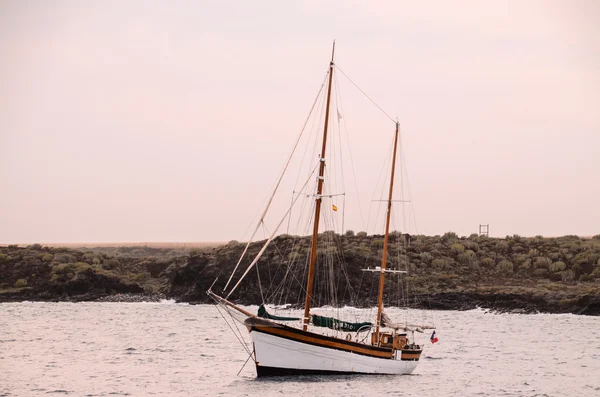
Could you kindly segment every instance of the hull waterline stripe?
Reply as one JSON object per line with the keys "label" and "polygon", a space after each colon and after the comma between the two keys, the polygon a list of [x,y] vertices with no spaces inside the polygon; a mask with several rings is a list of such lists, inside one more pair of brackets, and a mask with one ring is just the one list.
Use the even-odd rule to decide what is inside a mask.
{"label": "hull waterline stripe", "polygon": [[312,375],[326,375],[330,376],[341,375],[385,375],[387,374],[375,373],[352,372],[348,371],[335,371],[317,370],[303,369],[283,368],[271,367],[258,365],[256,366],[257,372],[257,377],[284,376]]}

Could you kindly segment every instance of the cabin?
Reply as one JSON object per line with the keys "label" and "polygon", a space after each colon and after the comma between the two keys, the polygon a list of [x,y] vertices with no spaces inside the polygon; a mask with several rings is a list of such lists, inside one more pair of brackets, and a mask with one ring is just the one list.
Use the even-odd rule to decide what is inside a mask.
{"label": "cabin", "polygon": [[377,341],[377,334],[372,332],[371,339],[371,345],[387,348],[391,348],[400,350],[404,348],[408,343],[408,339],[405,334],[400,334],[385,332],[379,332],[379,341]]}

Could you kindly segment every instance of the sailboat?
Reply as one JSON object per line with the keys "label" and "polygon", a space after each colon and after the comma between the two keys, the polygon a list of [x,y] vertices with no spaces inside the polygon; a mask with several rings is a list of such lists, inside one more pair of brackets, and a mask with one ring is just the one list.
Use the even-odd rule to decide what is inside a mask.
{"label": "sailboat", "polygon": [[[313,301],[313,288],[317,264],[317,249],[321,211],[324,198],[323,187],[325,176],[328,130],[330,113],[334,67],[335,41],[328,69],[324,126],[320,154],[317,165],[318,173],[314,198],[314,210],[305,293],[303,318],[271,315],[262,304],[256,314],[232,302],[230,297],[257,262],[275,236],[283,219],[275,229],[237,283],[228,290],[233,276],[241,262],[240,258],[222,293],[218,294],[211,289],[206,293],[222,308],[240,320],[248,331],[252,342],[247,351],[255,364],[258,377],[318,374],[388,374],[392,375],[411,374],[418,365],[424,346],[415,343],[414,333],[435,328],[432,326],[393,322],[384,311],[383,300],[386,273],[407,273],[403,270],[387,268],[391,217],[399,133],[399,122],[395,122],[393,150],[385,219],[381,265],[364,271],[379,274],[377,312],[374,322],[367,321],[353,322],[311,313]],[[263,220],[281,181],[281,176],[259,222]],[[324,334],[320,329],[336,330],[333,334]],[[246,255],[250,241],[241,255]],[[282,174],[289,164],[289,159]]]}

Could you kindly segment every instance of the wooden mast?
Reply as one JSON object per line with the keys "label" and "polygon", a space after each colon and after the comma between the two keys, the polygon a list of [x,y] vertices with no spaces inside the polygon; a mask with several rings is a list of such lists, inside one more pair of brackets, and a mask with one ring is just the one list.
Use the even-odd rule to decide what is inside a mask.
{"label": "wooden mast", "polygon": [[377,319],[376,323],[375,338],[375,343],[379,344],[379,333],[381,318],[383,307],[383,301],[384,281],[387,258],[387,252],[388,246],[391,211],[393,191],[395,170],[396,156],[399,132],[399,123],[396,122],[395,136],[393,154],[391,175],[390,179],[389,196],[387,208],[387,214],[383,250],[381,269],[379,286],[378,305]]}
{"label": "wooden mast", "polygon": [[334,61],[335,41],[333,43],[332,56],[329,69],[329,79],[326,106],[325,121],[319,171],[314,222],[308,276],[306,291],[305,307],[303,323],[303,330],[306,331],[308,327],[310,312],[310,307],[313,284],[317,253],[317,243],[319,227],[322,198],[321,196],[323,187],[326,149],[328,127],[330,104]]}

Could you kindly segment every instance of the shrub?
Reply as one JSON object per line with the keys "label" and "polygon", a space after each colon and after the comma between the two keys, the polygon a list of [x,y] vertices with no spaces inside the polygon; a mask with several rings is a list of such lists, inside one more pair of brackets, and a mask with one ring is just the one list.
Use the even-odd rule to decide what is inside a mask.
{"label": "shrub", "polygon": [[532,267],[532,263],[530,259],[526,259],[521,265],[520,267],[526,270],[531,268]]}
{"label": "shrub", "polygon": [[528,258],[528,256],[524,254],[517,254],[512,256],[514,262],[519,265],[523,264]]}
{"label": "shrub", "polygon": [[26,279],[21,278],[21,279],[16,280],[15,284],[14,282],[14,287],[17,288],[21,288],[26,287],[28,283]]}
{"label": "shrub", "polygon": [[[115,269],[118,267],[119,267],[120,263],[118,259],[114,258],[111,258],[104,261],[104,267],[110,270]],[[191,257],[191,252],[190,255]]]}
{"label": "shrub", "polygon": [[480,260],[480,264],[484,267],[488,268],[492,266],[494,264],[494,260],[491,258],[487,257]]}
{"label": "shrub", "polygon": [[552,263],[551,263],[548,268],[550,272],[557,272],[562,271],[566,269],[566,265],[564,262],[560,261]]}
{"label": "shrub", "polygon": [[535,260],[534,264],[536,268],[548,268],[552,262],[549,258],[545,257],[537,257]]}
{"label": "shrub", "polygon": [[458,259],[460,263],[472,265],[475,261],[476,262],[477,257],[475,253],[470,250],[468,250],[458,256]]}
{"label": "shrub", "polygon": [[367,233],[363,231],[356,233],[356,236],[362,238],[367,237]]}
{"label": "shrub", "polygon": [[54,260],[57,262],[64,263],[72,263],[76,261],[76,257],[73,255],[64,253],[60,253],[54,256]]}
{"label": "shrub", "polygon": [[77,262],[73,264],[74,269],[76,273],[81,273],[90,270],[91,268],[90,264],[83,262]]}
{"label": "shrub", "polygon": [[362,246],[353,246],[353,247],[346,251],[344,252],[345,256],[350,257],[354,257],[362,260],[366,260],[372,256],[372,252],[369,248]]}
{"label": "shrub", "polygon": [[568,270],[558,273],[561,274],[563,282],[564,281],[573,281],[575,276],[573,271],[569,270]]}
{"label": "shrub", "polygon": [[1,253],[0,254],[0,262],[7,260],[8,256],[7,254]]}
{"label": "shrub", "polygon": [[433,255],[429,254],[431,253],[424,252],[420,254],[420,258],[423,263],[430,264],[433,259]]}
{"label": "shrub", "polygon": [[526,250],[523,246],[519,244],[515,244],[512,248],[512,252],[515,253],[522,253],[526,251]]}
{"label": "shrub", "polygon": [[371,246],[374,248],[383,248],[384,243],[384,239],[373,239],[371,242]]}
{"label": "shrub", "polygon": [[508,251],[509,247],[509,244],[505,241],[499,241],[496,245],[496,250],[503,252],[504,252]]}
{"label": "shrub", "polygon": [[355,235],[355,232],[352,230],[348,230],[345,232],[345,236],[347,237],[351,237]]}
{"label": "shrub", "polygon": [[450,242],[458,240],[458,236],[456,233],[452,232],[446,232],[441,238],[442,241],[445,242]]}
{"label": "shrub", "polygon": [[534,275],[539,277],[544,276],[548,274],[548,269],[544,268],[536,268],[533,273]]}
{"label": "shrub", "polygon": [[593,278],[591,276],[586,274],[582,274],[581,276],[580,274],[579,281],[580,281],[584,282],[589,281]]}
{"label": "shrub", "polygon": [[91,264],[93,259],[95,255],[93,253],[89,252],[88,252],[83,255],[83,260],[86,262]]}
{"label": "shrub", "polygon": [[149,278],[150,275],[149,274],[145,272],[140,272],[142,273],[138,273],[131,276],[130,278],[132,281],[139,282],[143,281]]}
{"label": "shrub", "polygon": [[46,253],[41,256],[42,261],[46,262],[50,262],[54,259],[54,255],[49,253]]}
{"label": "shrub", "polygon": [[537,249],[533,248],[534,249],[530,249],[528,253],[529,257],[531,257],[531,258],[539,256],[539,251]]}
{"label": "shrub", "polygon": [[82,273],[92,270],[92,267],[88,264],[84,262],[78,262],[74,263],[64,263],[58,264],[53,266],[51,272],[51,281],[67,281]]}
{"label": "shrub", "polygon": [[465,251],[465,247],[461,244],[457,243],[455,243],[451,245],[450,249],[453,254],[457,255],[461,254]]}
{"label": "shrub", "polygon": [[566,249],[569,251],[574,252],[578,252],[581,248],[582,246],[580,241],[571,241],[561,244],[561,247]]}
{"label": "shrub", "polygon": [[501,260],[497,265],[496,267],[498,271],[505,273],[512,273],[513,271],[513,263],[507,260]]}
{"label": "shrub", "polygon": [[474,251],[478,251],[479,249],[479,244],[476,242],[466,240],[463,244],[467,250],[468,249]]}
{"label": "shrub", "polygon": [[436,269],[442,270],[442,269],[446,268],[452,264],[454,262],[449,258],[444,258],[446,257],[442,258],[438,258],[433,260],[432,262],[432,266]]}

